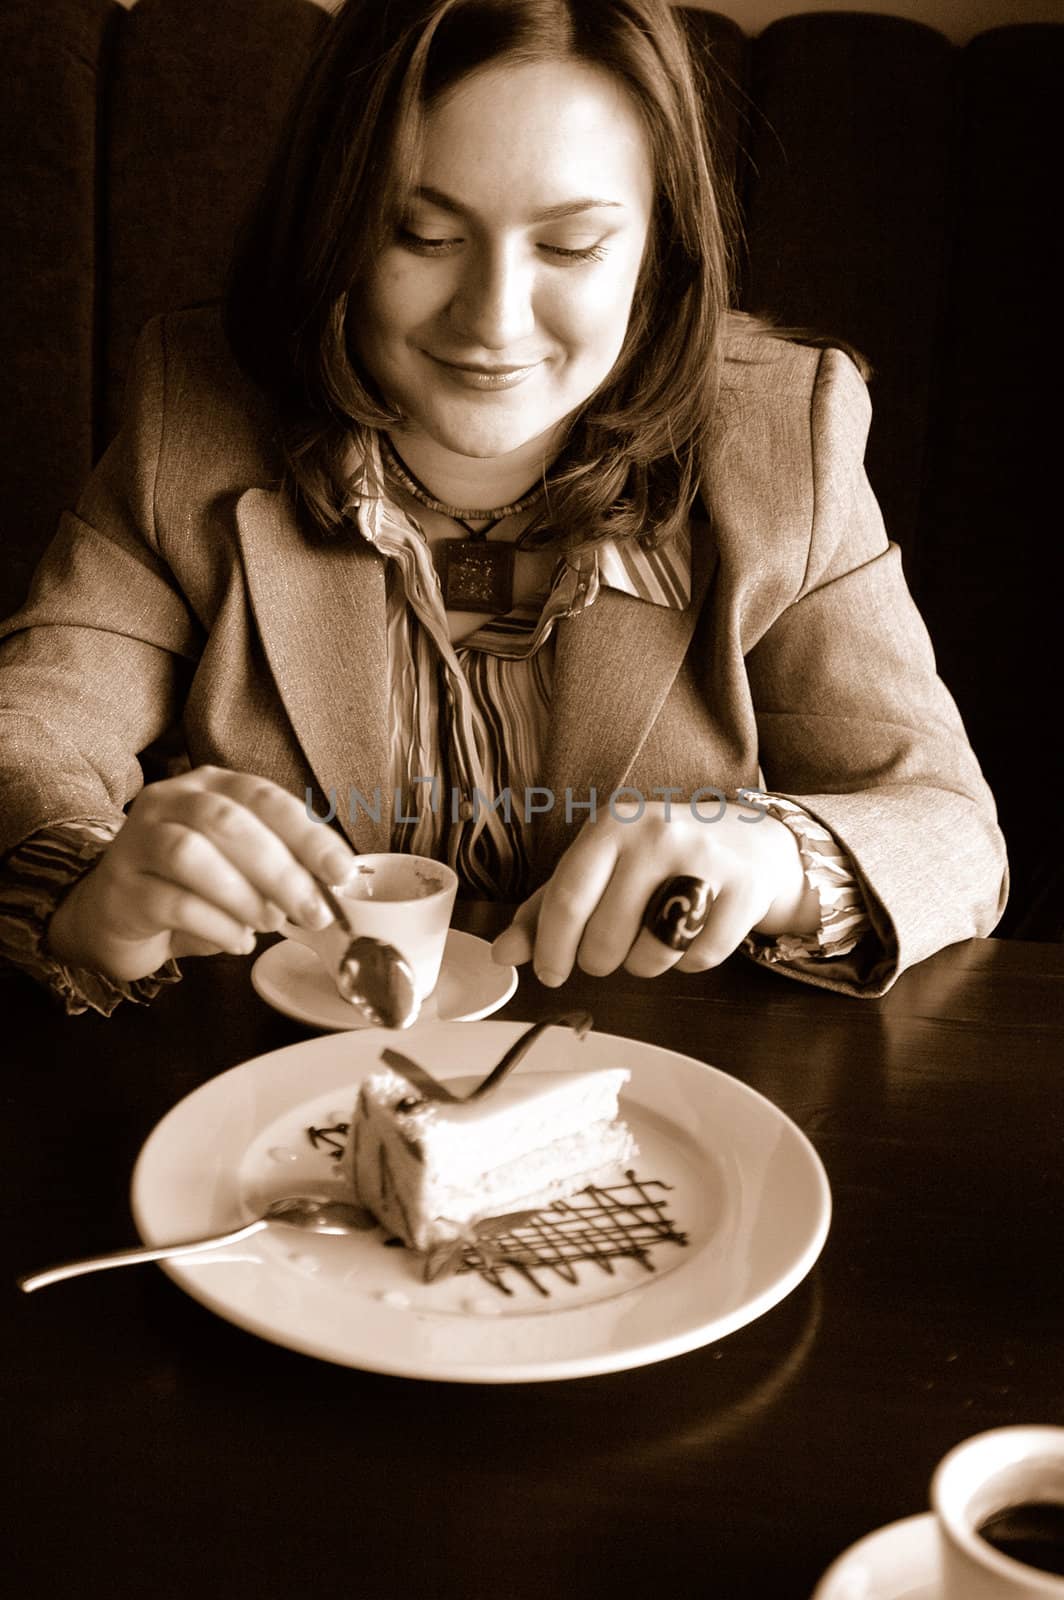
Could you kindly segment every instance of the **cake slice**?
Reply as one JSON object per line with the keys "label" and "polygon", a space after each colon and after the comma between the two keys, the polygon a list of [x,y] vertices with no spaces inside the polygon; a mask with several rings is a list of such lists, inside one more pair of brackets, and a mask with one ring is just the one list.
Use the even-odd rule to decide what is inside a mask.
{"label": "cake slice", "polygon": [[629,1074],[623,1069],[518,1075],[505,1079],[481,1099],[466,1103],[423,1098],[404,1077],[389,1069],[371,1076],[360,1089],[347,1145],[346,1170],[360,1204],[410,1247],[422,1252],[461,1236],[481,1219],[518,1210],[534,1210],[571,1195],[591,1183],[608,1181],[638,1152],[635,1141],[618,1114],[618,1095]]}

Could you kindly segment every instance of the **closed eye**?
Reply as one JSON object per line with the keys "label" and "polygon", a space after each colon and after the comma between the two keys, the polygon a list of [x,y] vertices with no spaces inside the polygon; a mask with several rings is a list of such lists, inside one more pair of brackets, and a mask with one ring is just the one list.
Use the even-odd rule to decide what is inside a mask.
{"label": "closed eye", "polygon": [[581,248],[568,248],[560,246],[543,245],[542,248],[553,255],[572,262],[598,261],[605,258],[606,251],[602,245],[598,244],[593,246]]}
{"label": "closed eye", "polygon": [[431,256],[442,254],[453,247],[463,242],[461,238],[426,238],[401,227],[397,232],[398,239],[403,246],[420,254]]}
{"label": "closed eye", "polygon": [[[435,257],[446,255],[465,242],[461,237],[445,237],[431,238],[419,235],[408,229],[398,228],[397,235],[399,242],[406,248],[422,256]],[[605,258],[606,251],[601,244],[578,248],[560,246],[543,243],[538,248],[562,262],[571,263],[598,261]]]}

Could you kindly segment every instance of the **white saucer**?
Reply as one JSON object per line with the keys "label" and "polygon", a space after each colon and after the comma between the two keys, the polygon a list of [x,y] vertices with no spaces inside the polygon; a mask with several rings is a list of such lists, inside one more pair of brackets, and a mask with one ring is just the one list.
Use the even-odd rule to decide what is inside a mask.
{"label": "white saucer", "polygon": [[[258,995],[275,1009],[296,1020],[327,1029],[350,1029],[368,1026],[353,1007],[341,998],[315,954],[303,945],[284,939],[264,951],[251,968],[251,981]],[[473,1021],[490,1015],[508,1001],[518,985],[516,969],[493,962],[487,941],[453,929],[448,932],[437,988],[422,1005],[419,1020]]]}
{"label": "white saucer", "polygon": [[923,1513],[892,1523],[866,1536],[846,1550],[827,1570],[811,1600],[939,1600],[939,1550],[936,1524],[932,1513]]}

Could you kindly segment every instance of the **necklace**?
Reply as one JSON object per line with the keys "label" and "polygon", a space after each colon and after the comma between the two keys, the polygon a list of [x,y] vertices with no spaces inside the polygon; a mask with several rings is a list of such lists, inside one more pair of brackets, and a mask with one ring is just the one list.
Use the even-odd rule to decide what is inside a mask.
{"label": "necklace", "polygon": [[[446,608],[497,615],[508,613],[513,608],[513,580],[516,550],[523,547],[526,536],[533,531],[534,523],[516,542],[500,541],[489,543],[487,536],[501,521],[530,509],[544,499],[545,489],[540,485],[513,503],[490,510],[464,510],[434,498],[407,468],[384,433],[378,436],[385,473],[419,504],[466,527],[469,538],[442,541],[442,584]],[[471,523],[486,523],[485,527],[473,528]]]}
{"label": "necklace", "polygon": [[494,525],[508,517],[528,510],[544,497],[545,489],[542,483],[515,502],[490,510],[464,510],[435,499],[414,476],[402,461],[387,435],[382,433],[380,437],[380,447],[386,471],[416,500],[428,509],[464,524],[487,521]]}

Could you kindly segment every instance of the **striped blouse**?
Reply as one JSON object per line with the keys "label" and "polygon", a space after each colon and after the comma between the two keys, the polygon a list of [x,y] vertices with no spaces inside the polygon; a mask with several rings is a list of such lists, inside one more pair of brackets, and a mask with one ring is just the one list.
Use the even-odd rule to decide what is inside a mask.
{"label": "striped blouse", "polygon": [[365,497],[349,503],[359,530],[388,560],[387,616],[391,742],[390,792],[398,797],[392,848],[448,860],[469,895],[512,901],[530,892],[528,843],[530,799],[537,785],[551,704],[556,622],[593,604],[603,583],[654,604],[684,607],[690,599],[690,546],[686,539],[664,551],[644,552],[607,545],[577,566],[559,559],[547,592],[485,622],[456,646],[452,642],[430,548],[416,519],[385,497]]}

